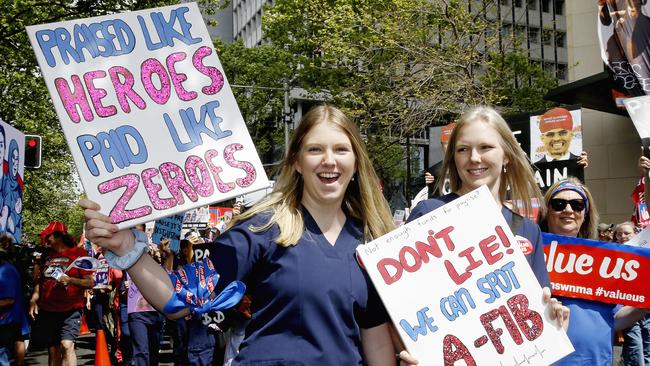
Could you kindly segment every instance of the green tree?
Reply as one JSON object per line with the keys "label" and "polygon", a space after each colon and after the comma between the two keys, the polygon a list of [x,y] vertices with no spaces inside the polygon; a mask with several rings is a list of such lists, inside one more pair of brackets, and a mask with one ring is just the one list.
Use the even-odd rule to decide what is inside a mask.
{"label": "green tree", "polygon": [[[41,169],[25,171],[25,180],[23,223],[23,230],[29,241],[37,241],[37,233],[52,220],[61,220],[68,223],[72,234],[79,235],[82,229],[82,213],[76,204],[81,190],[74,178],[74,165],[44,82],[41,78],[36,60],[25,30],[26,26],[101,15],[173,4],[178,1],[144,0],[58,0],[51,1],[29,0],[0,0],[0,94],[0,118],[20,130],[28,134],[37,134],[43,136],[43,160]],[[212,13],[224,4],[218,0],[203,0],[199,2],[203,12]]]}
{"label": "green tree", "polygon": [[414,136],[430,126],[445,124],[456,117],[468,105],[485,104],[500,107],[506,113],[540,109],[548,104],[542,97],[557,81],[538,64],[530,62],[519,46],[517,36],[509,37],[504,52],[498,52],[501,26],[496,15],[497,1],[470,2],[451,0],[376,0],[370,1],[348,0],[275,0],[273,7],[267,8],[263,20],[264,32],[270,48],[290,52],[294,61],[288,77],[297,86],[315,92],[326,91],[334,104],[340,106],[355,119],[372,144],[380,144],[371,147],[376,169],[387,184],[403,178],[405,154],[396,149],[409,136]]}

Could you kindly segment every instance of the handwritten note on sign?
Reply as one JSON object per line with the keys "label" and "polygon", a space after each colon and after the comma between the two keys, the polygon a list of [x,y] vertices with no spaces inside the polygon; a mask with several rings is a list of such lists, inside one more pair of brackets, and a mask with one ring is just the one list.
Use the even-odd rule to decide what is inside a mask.
{"label": "handwritten note on sign", "polygon": [[268,181],[196,4],[185,3],[175,6],[27,27],[27,31],[87,195],[122,228],[238,196],[268,186]]}
{"label": "handwritten note on sign", "polygon": [[482,187],[366,245],[359,246],[357,252],[384,302],[408,350],[424,365],[547,365],[570,353],[573,349],[565,333],[550,321],[548,311],[542,301],[542,290],[501,213],[487,188]]}

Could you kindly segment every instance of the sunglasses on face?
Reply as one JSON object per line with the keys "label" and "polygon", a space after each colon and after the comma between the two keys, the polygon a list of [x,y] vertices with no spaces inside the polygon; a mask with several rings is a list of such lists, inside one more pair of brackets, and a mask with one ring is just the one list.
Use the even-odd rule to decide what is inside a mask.
{"label": "sunglasses on face", "polygon": [[550,199],[550,207],[555,211],[559,212],[564,211],[568,203],[571,207],[574,212],[582,212],[585,208],[585,201],[582,199],[576,199],[568,200],[556,198]]}
{"label": "sunglasses on face", "polygon": [[556,135],[560,137],[565,137],[567,136],[569,132],[566,130],[563,130],[559,131],[550,131],[545,133],[544,135],[548,138],[555,138]]}

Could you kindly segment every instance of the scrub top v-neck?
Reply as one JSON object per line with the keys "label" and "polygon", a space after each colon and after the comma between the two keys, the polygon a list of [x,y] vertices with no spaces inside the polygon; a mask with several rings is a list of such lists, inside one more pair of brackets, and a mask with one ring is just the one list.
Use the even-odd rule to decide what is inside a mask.
{"label": "scrub top v-neck", "polygon": [[302,212],[305,223],[305,231],[295,247],[280,247],[275,241],[279,233],[277,226],[256,233],[250,228],[263,226],[269,220],[270,215],[258,215],[232,228],[219,237],[211,250],[210,257],[220,275],[219,285],[223,286],[235,279],[244,281],[252,298],[253,316],[246,329],[246,335],[233,365],[363,365],[359,328],[369,328],[382,324],[389,319],[368,276],[359,266],[356,260],[355,251],[362,239],[361,225],[349,216],[333,246],[326,238],[308,211],[304,208]]}

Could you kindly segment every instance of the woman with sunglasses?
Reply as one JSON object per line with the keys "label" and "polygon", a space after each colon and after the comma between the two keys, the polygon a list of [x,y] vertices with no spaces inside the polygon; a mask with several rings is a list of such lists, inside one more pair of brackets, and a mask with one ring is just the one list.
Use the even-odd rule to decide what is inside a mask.
{"label": "woman with sunglasses", "polygon": [[[643,317],[645,311],[629,306],[620,306],[587,300],[561,297],[562,303],[570,308],[570,321],[567,333],[575,349],[573,353],[559,361],[554,365],[569,365],[612,366],[613,332],[630,326]],[[599,221],[599,215],[590,192],[578,179],[571,177],[555,183],[550,187],[545,195],[547,206],[546,214],[541,220],[540,225],[543,231],[559,235],[597,240],[598,236],[597,226]]]}
{"label": "woman with sunglasses", "polygon": [[511,211],[505,204],[507,191],[513,202],[522,202],[526,216],[532,211],[532,203],[533,199],[541,200],[541,193],[535,181],[533,172],[527,157],[503,118],[492,108],[480,106],[470,109],[461,116],[451,135],[443,163],[443,174],[438,183],[444,182],[448,177],[452,193],[436,198],[419,202],[408,217],[409,222],[430,212],[483,185],[487,186],[496,201],[502,208],[501,212],[519,241],[521,248],[539,283],[544,289],[544,299],[552,305],[551,318],[557,318],[559,325],[565,325],[568,317],[568,309],[550,297],[550,284],[544,258],[540,228],[533,222]]}

